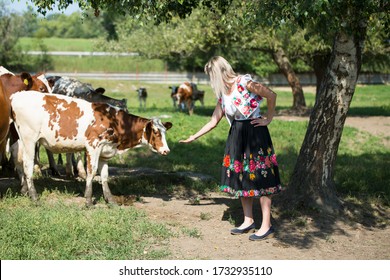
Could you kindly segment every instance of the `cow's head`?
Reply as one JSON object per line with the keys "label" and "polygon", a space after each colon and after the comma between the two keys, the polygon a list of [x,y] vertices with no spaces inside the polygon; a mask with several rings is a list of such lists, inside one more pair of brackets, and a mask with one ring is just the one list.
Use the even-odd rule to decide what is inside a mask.
{"label": "cow's head", "polygon": [[147,92],[146,88],[142,87],[141,87],[136,90],[138,93],[138,97],[145,97],[143,98],[147,97]]}
{"label": "cow's head", "polygon": [[24,90],[31,90],[38,91],[44,93],[51,93],[51,87],[50,87],[48,82],[43,74],[30,75],[30,74],[26,72],[22,72],[20,75],[21,80],[24,85]]}
{"label": "cow's head", "polygon": [[177,96],[176,95],[178,91],[178,88],[180,87],[177,86],[169,86],[169,87],[171,90],[171,97]]}
{"label": "cow's head", "polygon": [[20,87],[24,90],[31,90],[38,91],[44,93],[51,93],[51,87],[50,87],[48,82],[45,77],[44,74],[39,73],[41,74],[31,75],[32,74],[25,72],[23,72],[19,75],[15,75],[15,78],[19,78],[21,80],[20,85]]}
{"label": "cow's head", "polygon": [[105,89],[101,87],[100,87],[96,89],[95,88],[95,93],[98,94],[103,95],[105,93]]}
{"label": "cow's head", "polygon": [[31,90],[35,90],[44,93],[52,93],[52,87],[53,87],[47,79],[44,74],[37,74],[32,76],[31,75],[32,83]]}
{"label": "cow's head", "polygon": [[172,127],[172,123],[166,122],[162,123],[160,119],[152,119],[145,125],[141,141],[144,144],[148,145],[153,151],[158,153],[162,155],[168,155],[170,150],[166,141],[166,131]]}
{"label": "cow's head", "polygon": [[30,75],[32,74],[23,71],[20,75],[16,75],[10,72],[0,74],[2,81],[3,79],[3,84],[6,94],[10,97],[13,93],[24,90],[33,90],[38,91],[44,93],[51,93],[51,88],[47,82],[43,74]]}

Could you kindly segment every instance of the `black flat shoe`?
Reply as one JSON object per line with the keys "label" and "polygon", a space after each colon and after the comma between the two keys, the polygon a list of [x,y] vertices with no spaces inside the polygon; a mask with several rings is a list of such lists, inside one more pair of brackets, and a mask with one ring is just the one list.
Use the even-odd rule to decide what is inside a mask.
{"label": "black flat shoe", "polygon": [[244,233],[253,232],[255,231],[255,223],[252,223],[251,225],[246,228],[242,229],[235,228],[231,230],[231,234],[234,235],[240,235]]}
{"label": "black flat shoe", "polygon": [[271,226],[267,232],[263,235],[259,236],[255,234],[253,234],[249,236],[249,240],[254,241],[259,241],[269,238],[273,237],[273,236],[275,232],[274,228]]}

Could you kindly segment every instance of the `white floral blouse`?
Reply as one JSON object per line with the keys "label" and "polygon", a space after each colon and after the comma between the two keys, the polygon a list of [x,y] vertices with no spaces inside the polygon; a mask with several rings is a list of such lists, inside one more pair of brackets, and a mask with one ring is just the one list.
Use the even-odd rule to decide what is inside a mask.
{"label": "white floral blouse", "polygon": [[221,99],[219,101],[221,105],[230,126],[233,120],[243,120],[259,118],[261,116],[260,111],[260,104],[263,98],[255,93],[251,93],[247,88],[247,82],[253,80],[249,74],[245,74],[247,75],[237,77],[235,84],[232,87],[233,89],[229,95],[223,94]]}

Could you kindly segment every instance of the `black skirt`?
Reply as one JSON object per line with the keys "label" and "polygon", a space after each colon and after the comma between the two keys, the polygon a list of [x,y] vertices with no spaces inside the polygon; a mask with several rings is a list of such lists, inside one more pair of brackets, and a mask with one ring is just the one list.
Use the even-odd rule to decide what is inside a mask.
{"label": "black skirt", "polygon": [[231,126],[226,144],[225,153],[222,166],[221,184],[220,189],[237,197],[258,197],[266,195],[271,195],[279,193],[282,189],[276,157],[269,132],[267,126],[259,126],[255,127],[250,122],[251,120],[238,121],[234,120]]}

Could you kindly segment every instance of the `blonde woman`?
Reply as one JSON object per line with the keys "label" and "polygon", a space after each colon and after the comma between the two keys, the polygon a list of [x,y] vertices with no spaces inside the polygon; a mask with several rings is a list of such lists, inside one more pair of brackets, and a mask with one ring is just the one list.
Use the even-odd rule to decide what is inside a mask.
{"label": "blonde woman", "polygon": [[[271,139],[267,126],[272,121],[275,111],[276,95],[272,90],[253,80],[250,75],[237,75],[229,63],[222,57],[216,56],[211,58],[205,66],[205,73],[209,75],[212,88],[216,95],[218,100],[210,121],[197,132],[186,139],[179,142],[184,143],[190,143],[215,128],[225,115],[230,125],[222,167],[221,190],[241,199],[244,215],[244,221],[240,226],[231,230],[231,234],[236,235],[251,232],[256,232],[248,237],[251,241],[263,240],[272,236],[274,232],[271,222],[271,196],[278,193],[282,190],[279,175],[278,166]],[[259,198],[262,212],[262,220],[260,228],[256,231],[255,223],[253,215],[253,202],[254,198]],[[260,104],[264,97],[267,101],[267,115],[260,115]]]}

